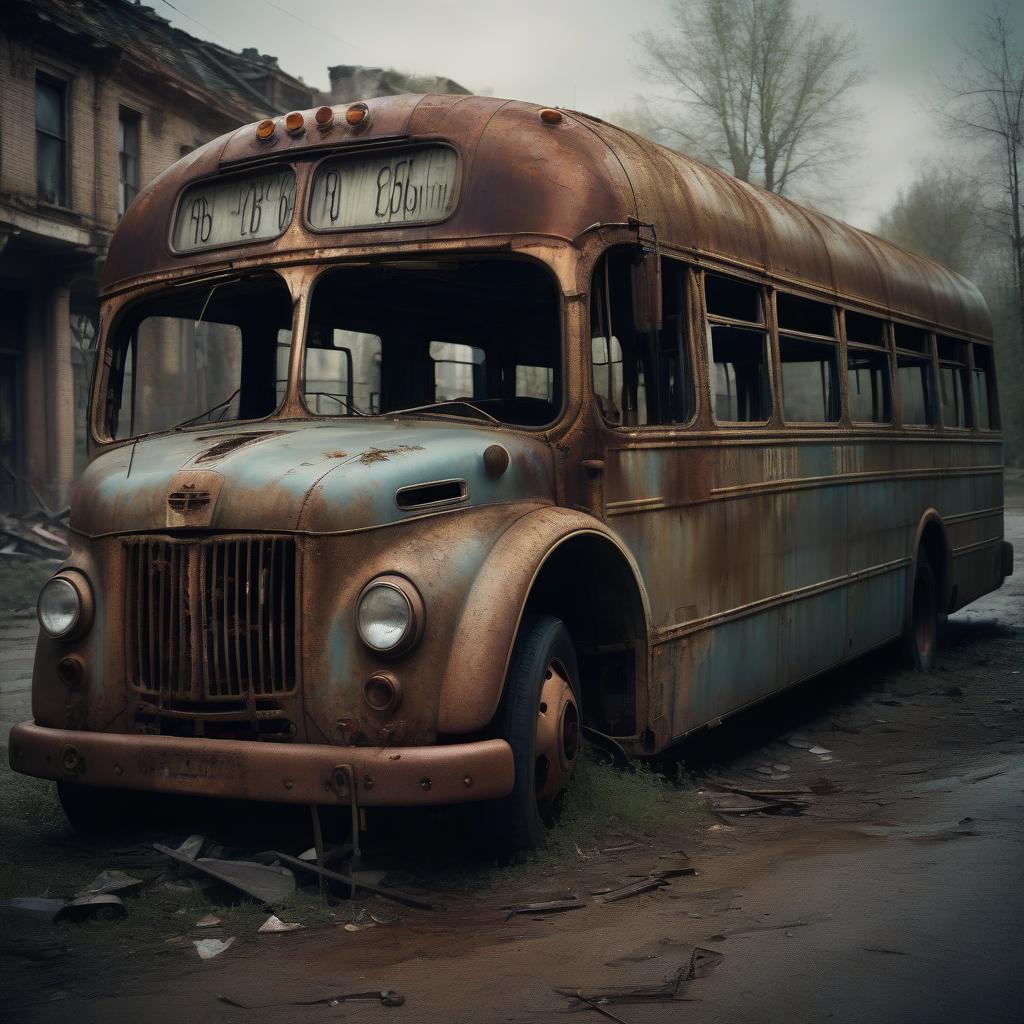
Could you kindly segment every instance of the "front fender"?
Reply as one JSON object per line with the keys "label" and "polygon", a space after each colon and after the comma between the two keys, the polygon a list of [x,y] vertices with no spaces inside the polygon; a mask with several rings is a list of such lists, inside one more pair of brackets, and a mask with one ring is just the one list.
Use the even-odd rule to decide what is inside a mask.
{"label": "front fender", "polygon": [[645,627],[650,627],[650,609],[636,561],[614,533],[601,521],[583,512],[560,507],[543,507],[516,520],[498,539],[476,577],[463,608],[442,680],[438,711],[438,731],[443,734],[477,733],[491,721],[500,701],[514,640],[532,587],[545,562],[562,543],[581,534],[601,535],[616,547],[630,567],[643,600]]}

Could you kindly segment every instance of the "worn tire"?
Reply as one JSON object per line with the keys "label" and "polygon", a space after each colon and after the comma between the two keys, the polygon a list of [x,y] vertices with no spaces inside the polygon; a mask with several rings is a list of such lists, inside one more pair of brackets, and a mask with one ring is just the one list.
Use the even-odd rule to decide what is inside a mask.
{"label": "worn tire", "polygon": [[[503,698],[495,719],[495,734],[507,740],[514,750],[515,778],[512,794],[481,806],[484,841],[490,850],[503,854],[515,854],[543,847],[548,830],[556,824],[580,747],[582,728],[578,663],[572,642],[563,621],[548,615],[526,615],[522,621],[510,662]],[[560,738],[560,763],[553,768],[547,756],[538,749],[538,734],[551,735],[551,722],[545,720],[552,711],[541,699],[545,686],[558,688],[557,733]]]}
{"label": "worn tire", "polygon": [[99,836],[127,831],[139,825],[143,819],[143,801],[140,794],[132,791],[97,787],[73,783],[57,782],[58,797],[67,820],[75,830],[84,835]]}
{"label": "worn tire", "polygon": [[935,577],[926,552],[920,549],[917,556],[910,620],[902,640],[904,660],[907,666],[921,672],[930,673],[934,670],[938,643],[940,618],[938,610],[938,596]]}

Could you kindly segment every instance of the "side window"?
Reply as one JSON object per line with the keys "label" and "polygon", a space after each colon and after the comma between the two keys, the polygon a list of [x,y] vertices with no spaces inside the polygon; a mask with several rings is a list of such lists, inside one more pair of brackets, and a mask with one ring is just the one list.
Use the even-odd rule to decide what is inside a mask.
{"label": "side window", "polygon": [[706,272],[704,278],[712,406],[715,419],[721,422],[764,422],[771,416],[771,395],[768,372],[767,339],[761,286]]}
{"label": "side window", "polygon": [[896,364],[902,418],[904,425],[919,426],[936,425],[937,415],[933,369],[928,334],[924,330],[902,324],[895,324]]}
{"label": "side window", "polygon": [[485,354],[483,349],[465,344],[433,340],[429,344],[429,353],[434,369],[434,401],[445,401],[486,396]]}
{"label": "side window", "polygon": [[939,336],[937,342],[939,365],[939,398],[943,425],[947,427],[960,428],[968,428],[972,426],[968,382],[968,356],[966,343],[955,339]]}
{"label": "side window", "polygon": [[855,423],[890,423],[892,419],[892,408],[890,374],[890,360],[885,331],[885,322],[880,319],[848,310],[845,315],[847,345],[847,382],[850,416]]}
{"label": "side window", "polygon": [[832,306],[780,292],[777,299],[783,416],[787,422],[836,422],[840,418],[841,408],[833,310]]}
{"label": "side window", "polygon": [[638,426],[688,422],[693,416],[695,399],[687,338],[687,265],[662,257],[662,328],[659,332],[641,331],[634,328],[631,273],[633,248],[624,247],[608,252],[596,267],[591,295],[591,336],[592,380],[595,399],[606,422],[616,426]]}
{"label": "side window", "polygon": [[515,388],[514,393],[516,398],[532,398],[552,403],[554,398],[554,371],[552,367],[516,364],[515,369]]}
{"label": "side window", "polygon": [[329,323],[313,326],[307,341],[303,398],[308,409],[316,415],[363,415],[377,412],[379,405],[381,361],[381,339],[376,335],[332,327]]}
{"label": "side window", "polygon": [[991,347],[975,343],[972,347],[973,353],[972,386],[976,425],[983,430],[997,430],[999,425],[996,396],[996,387],[993,354]]}

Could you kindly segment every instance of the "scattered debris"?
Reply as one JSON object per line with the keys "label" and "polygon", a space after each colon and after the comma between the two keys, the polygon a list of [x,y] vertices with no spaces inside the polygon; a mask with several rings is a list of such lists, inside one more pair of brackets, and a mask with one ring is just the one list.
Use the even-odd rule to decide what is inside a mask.
{"label": "scattered debris", "polygon": [[0,515],[0,555],[16,558],[38,558],[62,561],[68,554],[67,532],[68,510],[57,513],[39,510],[22,516],[6,514]]}
{"label": "scattered debris", "polygon": [[649,876],[641,880],[618,888],[596,898],[598,903],[607,904],[665,886],[669,884],[665,878]]}
{"label": "scattered debris", "polygon": [[202,835],[194,834],[187,837],[180,845],[177,849],[177,852],[187,859],[192,860],[196,859],[199,855],[206,840]]}
{"label": "scattered debris", "polygon": [[588,1006],[604,1017],[618,1024],[627,1024],[624,1020],[601,1006],[596,1002],[583,995],[582,991],[577,990],[575,994],[575,998]]}
{"label": "scattered debris", "polygon": [[815,745],[809,748],[809,753],[816,755],[827,755],[832,753],[832,751],[820,745]]}
{"label": "scattered debris", "polygon": [[324,878],[347,885],[354,892],[358,887],[405,905],[420,909],[435,910],[440,908],[423,899],[364,880],[357,881],[353,878],[277,851],[272,851],[273,855],[284,864],[317,874]]}
{"label": "scattered debris", "polygon": [[669,868],[652,870],[648,875],[653,878],[666,879],[687,876],[696,876],[698,873],[696,869],[692,867],[676,867],[674,868]]}
{"label": "scattered debris", "polygon": [[200,928],[205,928],[218,926],[222,923],[220,918],[212,914],[208,914],[201,918],[196,922],[195,927]]}
{"label": "scattered debris", "polygon": [[343,926],[345,931],[352,932],[358,932],[376,926],[372,923],[359,924],[352,922],[348,922]]}
{"label": "scattered debris", "polygon": [[397,990],[376,990],[376,991],[340,994],[309,1000],[263,1003],[259,1004],[247,1003],[229,996],[220,995],[216,998],[221,1002],[234,1007],[252,1010],[257,1009],[293,1006],[315,1006],[319,1005],[336,1006],[344,1002],[369,1000],[376,1001],[387,1007],[396,1007],[404,1005],[405,997]]}
{"label": "scattered debris", "polygon": [[271,934],[288,933],[302,929],[306,926],[297,922],[284,922],[275,915],[271,915],[256,931],[261,934]]}
{"label": "scattered debris", "polygon": [[231,937],[225,940],[222,940],[214,938],[193,940],[193,945],[201,959],[208,960],[217,957],[228,949],[235,941],[235,937]]}
{"label": "scattered debris", "polygon": [[308,862],[317,862],[317,852],[315,847],[311,847],[298,855],[298,859]]}
{"label": "scattered debris", "polygon": [[[154,848],[174,860],[231,886],[262,902],[270,904],[281,902],[295,891],[296,886],[294,874],[284,867],[239,860],[231,861],[208,857],[192,857],[158,843],[153,843]],[[302,862],[297,862],[306,867],[312,867]]]}
{"label": "scattered debris", "polygon": [[400,915],[394,914],[389,914],[384,912],[376,911],[370,913],[370,918],[375,924],[383,926],[390,926],[399,923],[401,919]]}
{"label": "scattered debris", "polygon": [[796,783],[788,783],[784,786],[776,786],[768,787],[760,786],[754,787],[735,783],[728,780],[716,778],[707,778],[706,783],[709,787],[757,799],[769,797],[773,798],[777,797],[806,795],[811,792],[809,787]]}
{"label": "scattered debris", "polygon": [[510,920],[514,915],[532,913],[550,913],[582,908],[586,905],[582,900],[574,897],[568,898],[505,906],[499,908],[507,912],[505,920]]}
{"label": "scattered debris", "polygon": [[601,852],[606,854],[611,853],[618,853],[640,848],[642,844],[638,842],[632,841],[622,844],[602,849]]}
{"label": "scattered debris", "polygon": [[801,738],[792,737],[786,741],[789,746],[797,749],[801,749],[805,750],[810,748],[814,744]]}
{"label": "scattered debris", "polygon": [[103,871],[87,886],[75,894],[78,897],[100,894],[127,893],[139,889],[146,883],[117,869]]}
{"label": "scattered debris", "polygon": [[1,907],[23,914],[33,915],[53,922],[65,905],[65,900],[31,897],[16,897],[2,903]]}
{"label": "scattered debris", "polygon": [[103,920],[114,920],[126,916],[127,910],[119,896],[107,893],[100,893],[78,897],[67,902],[57,916],[57,920],[67,920],[80,921],[92,918]]}

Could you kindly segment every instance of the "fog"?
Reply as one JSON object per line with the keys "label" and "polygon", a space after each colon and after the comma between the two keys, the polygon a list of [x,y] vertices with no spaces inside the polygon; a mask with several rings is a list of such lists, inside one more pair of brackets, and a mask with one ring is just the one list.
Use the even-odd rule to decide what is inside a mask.
{"label": "fog", "polygon": [[[472,91],[575,108],[601,116],[614,115],[651,89],[637,70],[642,56],[636,33],[667,23],[665,0],[629,0],[628,4],[599,0],[517,0],[515,4],[464,0],[395,0],[374,4],[332,0],[175,0],[152,0],[158,13],[185,31],[235,49],[251,46],[278,57],[281,68],[326,91],[328,65],[361,64],[450,77]],[[956,0],[803,0],[804,10],[853,29],[861,40],[865,83],[853,95],[864,119],[851,129],[858,155],[832,185],[829,211],[869,230],[926,161],[941,164],[947,157],[947,142],[931,110],[939,96],[940,84],[959,60],[958,41],[970,39],[973,24],[989,4]]]}

